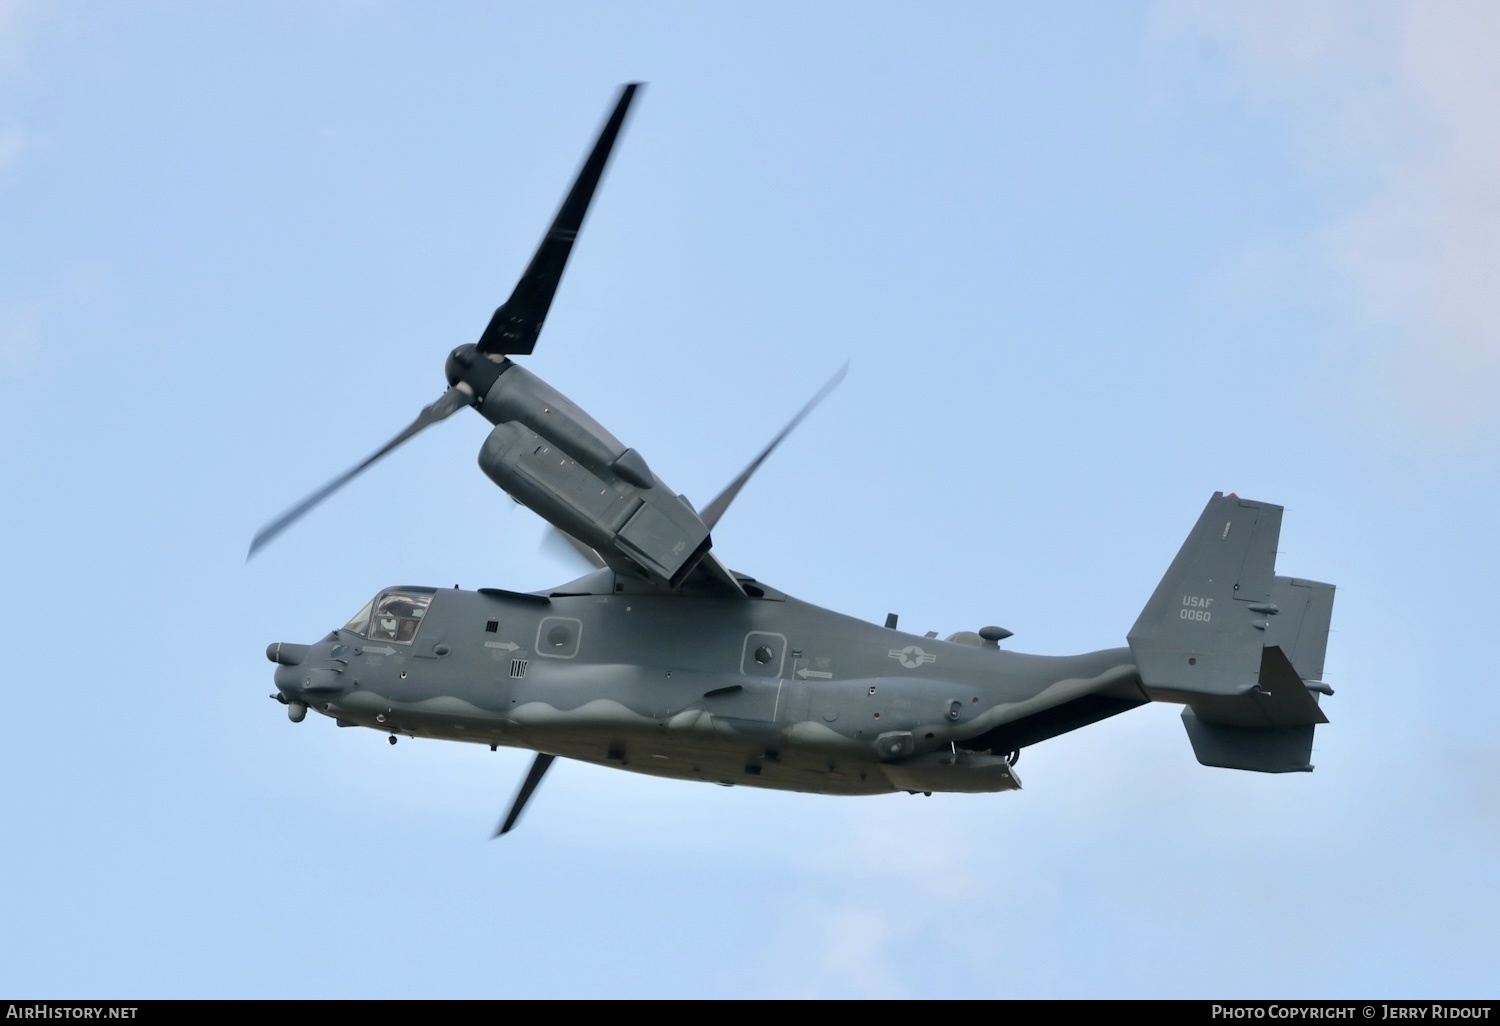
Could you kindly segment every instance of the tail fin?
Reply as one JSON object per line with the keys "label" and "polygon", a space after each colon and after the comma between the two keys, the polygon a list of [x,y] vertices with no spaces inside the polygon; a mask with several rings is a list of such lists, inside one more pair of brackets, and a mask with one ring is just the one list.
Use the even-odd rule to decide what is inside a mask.
{"label": "tail fin", "polygon": [[1274,563],[1283,507],[1215,493],[1127,637],[1145,690],[1153,700],[1185,703],[1184,722],[1198,760],[1206,765],[1271,772],[1309,770],[1314,725],[1327,722],[1314,693],[1332,694],[1321,679],[1334,595],[1334,586],[1274,575]]}

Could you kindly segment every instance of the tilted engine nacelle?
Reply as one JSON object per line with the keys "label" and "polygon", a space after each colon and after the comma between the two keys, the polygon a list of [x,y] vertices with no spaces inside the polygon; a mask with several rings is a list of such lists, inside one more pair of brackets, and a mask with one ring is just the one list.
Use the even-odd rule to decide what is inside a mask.
{"label": "tilted engine nacelle", "polygon": [[[627,84],[550,227],[509,297],[495,311],[478,342],[461,344],[450,351],[444,367],[448,388],[385,446],[262,528],[252,540],[247,557],[372,464],[420,432],[471,406],[496,426],[480,453],[479,466],[505,491],[577,541],[589,546],[616,572],[642,577],[669,589],[684,582],[712,547],[708,527],[684,497],[671,493],[634,450],[628,449],[573,403],[508,357],[532,354],[592,198],[639,84]],[[709,561],[718,583],[738,592],[740,587],[716,561]],[[709,521],[722,511],[710,506]]]}
{"label": "tilted engine nacelle", "polygon": [[665,588],[679,585],[711,547],[710,532],[685,498],[672,493],[634,450],[626,447],[576,405],[528,370],[506,360],[504,369],[476,407],[495,426],[482,447],[478,462],[484,473],[509,494],[561,530],[594,549],[608,565],[620,572],[638,572]]}

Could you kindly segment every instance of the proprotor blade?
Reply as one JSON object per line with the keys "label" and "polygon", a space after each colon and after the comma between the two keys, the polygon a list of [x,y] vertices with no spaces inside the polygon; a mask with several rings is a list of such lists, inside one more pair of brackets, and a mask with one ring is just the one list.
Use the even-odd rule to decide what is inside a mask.
{"label": "proprotor blade", "polygon": [[477,344],[478,351],[489,354],[524,355],[532,353],[573,245],[640,82],[623,86],[619,99],[549,230],[508,300],[497,309]]}
{"label": "proprotor blade", "polygon": [[553,525],[549,525],[541,544],[542,550],[554,554],[559,560],[569,563],[582,564],[577,572],[581,574],[591,569],[602,569],[607,565],[594,549]]}
{"label": "proprotor blade", "polygon": [[545,773],[556,757],[540,752],[536,757],[512,804],[510,811],[503,822],[497,829],[492,838],[497,838],[512,829],[519,817],[523,808]]}
{"label": "proprotor blade", "polygon": [[700,512],[700,518],[711,531],[743,487],[764,462],[778,446],[843,380],[849,367],[847,361],[773,439],[747,467],[719,494]]}
{"label": "proprotor blade", "polygon": [[411,424],[375,453],[328,484],[276,519],[262,527],[253,539],[247,554],[247,561],[261,548],[294,522],[334,492],[382,457],[425,428],[444,419],[472,402],[472,397],[462,389],[455,387],[449,389],[436,401],[423,409]]}

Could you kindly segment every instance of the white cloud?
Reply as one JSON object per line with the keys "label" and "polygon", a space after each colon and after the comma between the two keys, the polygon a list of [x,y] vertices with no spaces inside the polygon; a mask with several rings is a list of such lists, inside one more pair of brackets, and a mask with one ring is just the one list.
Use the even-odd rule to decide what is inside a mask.
{"label": "white cloud", "polygon": [[1311,172],[1328,178],[1329,194],[1346,207],[1330,212],[1321,232],[1303,241],[1311,260],[1341,281],[1342,359],[1355,362],[1381,409],[1397,411],[1441,437],[1462,439],[1494,421],[1490,394],[1500,385],[1500,291],[1493,284],[1500,261],[1500,167],[1500,69],[1490,51],[1500,32],[1500,6],[1481,0],[1439,0],[1418,4],[1376,4],[1344,0],[1307,4],[1284,0],[1237,5],[1168,0],[1159,6],[1160,21],[1174,37],[1188,36],[1209,49],[1228,53],[1231,79],[1254,100],[1286,107],[1294,117]]}

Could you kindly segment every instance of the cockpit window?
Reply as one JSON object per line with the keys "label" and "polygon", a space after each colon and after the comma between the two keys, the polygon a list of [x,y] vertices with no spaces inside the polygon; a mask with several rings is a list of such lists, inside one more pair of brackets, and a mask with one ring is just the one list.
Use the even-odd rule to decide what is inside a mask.
{"label": "cockpit window", "polygon": [[367,604],[344,626],[343,630],[363,636],[368,626],[370,617],[374,604],[373,600]]}
{"label": "cockpit window", "polygon": [[419,626],[433,599],[434,589],[426,588],[401,587],[385,589],[344,628],[373,640],[407,644],[411,643]]}

